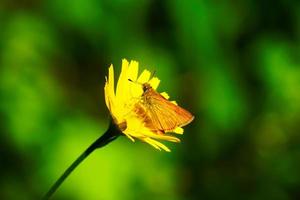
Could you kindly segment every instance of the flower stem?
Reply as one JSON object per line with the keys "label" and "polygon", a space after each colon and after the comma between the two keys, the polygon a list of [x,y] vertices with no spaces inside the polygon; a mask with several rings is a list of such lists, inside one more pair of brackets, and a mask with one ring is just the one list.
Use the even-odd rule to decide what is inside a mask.
{"label": "flower stem", "polygon": [[111,122],[109,127],[107,131],[90,145],[74,162],[70,165],[60,177],[52,186],[42,199],[47,200],[51,198],[51,197],[65,180],[79,164],[95,150],[95,149],[100,148],[111,142],[117,138],[120,134],[120,132],[115,125]]}

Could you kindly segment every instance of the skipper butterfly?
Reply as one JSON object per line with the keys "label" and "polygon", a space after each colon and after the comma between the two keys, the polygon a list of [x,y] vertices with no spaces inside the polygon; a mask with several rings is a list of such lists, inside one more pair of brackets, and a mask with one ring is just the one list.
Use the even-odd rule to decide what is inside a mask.
{"label": "skipper butterfly", "polygon": [[143,92],[142,96],[140,101],[135,104],[135,112],[144,122],[146,127],[155,132],[159,133],[163,133],[174,130],[175,128],[184,126],[190,123],[194,118],[194,117],[190,112],[175,104],[171,102],[162,95],[154,90],[149,83],[142,84]]}

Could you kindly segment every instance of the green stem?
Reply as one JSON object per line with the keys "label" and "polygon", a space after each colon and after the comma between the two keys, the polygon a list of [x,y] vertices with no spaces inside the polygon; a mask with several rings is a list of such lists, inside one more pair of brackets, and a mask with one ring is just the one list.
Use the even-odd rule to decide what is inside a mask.
{"label": "green stem", "polygon": [[90,145],[74,162],[70,165],[60,177],[53,185],[45,195],[42,199],[47,200],[51,198],[51,197],[65,180],[79,164],[95,150],[95,149],[100,148],[111,142],[117,138],[120,134],[119,130],[115,127],[115,126],[111,121],[111,123],[107,131]]}

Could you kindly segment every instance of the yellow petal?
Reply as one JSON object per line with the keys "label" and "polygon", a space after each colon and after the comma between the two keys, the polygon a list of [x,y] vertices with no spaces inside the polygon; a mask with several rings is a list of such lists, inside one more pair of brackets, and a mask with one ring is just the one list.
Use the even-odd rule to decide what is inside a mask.
{"label": "yellow petal", "polygon": [[151,74],[148,70],[143,70],[143,71],[139,77],[138,76],[137,82],[140,83],[145,83],[149,81]]}
{"label": "yellow petal", "polygon": [[153,77],[149,82],[149,83],[152,87],[155,91],[159,85],[160,81],[157,77]]}
{"label": "yellow petal", "polygon": [[178,105],[176,101],[169,101],[172,103],[176,105]]}
{"label": "yellow petal", "polygon": [[160,150],[162,149],[166,151],[167,152],[171,152],[171,150],[163,144],[157,141],[150,138],[146,138],[143,140],[157,149]]}
{"label": "yellow petal", "polygon": [[120,75],[118,80],[116,92],[116,97],[118,100],[119,101],[123,103],[126,96],[127,96],[128,88],[128,79],[127,75],[128,69],[128,64],[129,64],[127,60],[125,59],[123,59],[122,62],[122,66]]}
{"label": "yellow petal", "polygon": [[176,127],[172,132],[179,134],[183,134],[184,133],[184,129],[180,127]]}
{"label": "yellow petal", "polygon": [[128,134],[127,135],[124,131],[123,133],[133,142],[135,142],[135,139]]}
{"label": "yellow petal", "polygon": [[159,150],[161,150],[156,144],[153,139],[152,141],[150,138],[141,138],[141,140],[149,144],[155,148]]}
{"label": "yellow petal", "polygon": [[128,72],[127,76],[129,76],[126,78],[133,80],[131,81],[135,81],[137,80],[138,72],[138,62],[134,61],[131,61],[128,68]]}
{"label": "yellow petal", "polygon": [[105,91],[105,100],[106,104],[110,111],[113,111],[110,109],[112,109],[114,105],[112,105],[115,99],[114,86],[114,72],[113,65],[110,65],[109,69],[109,73],[108,80],[106,77],[106,81],[104,89]]}
{"label": "yellow petal", "polygon": [[108,93],[109,89],[108,83],[105,83],[104,91],[105,93],[105,101],[106,105],[111,113],[111,108],[110,99],[111,97],[109,95],[109,91]]}
{"label": "yellow petal", "polygon": [[164,98],[169,99],[170,98],[168,94],[165,92],[161,92],[163,93],[160,93]]}
{"label": "yellow petal", "polygon": [[109,68],[109,76],[108,80],[109,88],[109,92],[112,98],[115,98],[114,87],[114,69],[112,64]]}
{"label": "yellow petal", "polygon": [[151,138],[160,140],[164,140],[172,142],[180,142],[180,139],[177,138],[173,136],[161,134],[154,133],[148,129],[143,129],[145,130],[142,130],[143,135]]}

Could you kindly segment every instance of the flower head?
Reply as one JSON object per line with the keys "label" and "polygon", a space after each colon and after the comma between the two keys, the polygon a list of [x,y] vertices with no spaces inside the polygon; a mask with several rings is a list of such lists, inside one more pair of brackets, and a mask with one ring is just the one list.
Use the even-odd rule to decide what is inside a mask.
{"label": "flower head", "polygon": [[[169,152],[171,150],[163,144],[156,140],[164,140],[174,142],[179,142],[181,141],[177,138],[168,134],[170,131],[178,134],[182,134],[184,129],[180,128],[193,120],[192,114],[190,120],[185,123],[180,125],[174,124],[171,129],[166,129],[161,131],[158,129],[153,128],[154,120],[154,116],[147,112],[147,106],[145,106],[145,93],[146,87],[153,89],[153,94],[156,94],[156,90],[160,82],[160,80],[156,77],[151,77],[151,73],[147,70],[144,70],[139,76],[138,71],[138,62],[134,61],[129,62],[123,58],[121,72],[115,88],[114,73],[113,64],[109,68],[108,79],[106,76],[106,81],[104,89],[105,93],[105,102],[110,112],[114,122],[125,135],[133,141],[137,138],[151,145],[157,149],[162,149]],[[174,101],[170,103],[171,102],[167,100],[169,97],[167,93],[163,92],[157,95],[162,97],[162,100],[181,109]],[[158,117],[155,122],[161,123]],[[150,123],[153,126],[149,126]]]}

